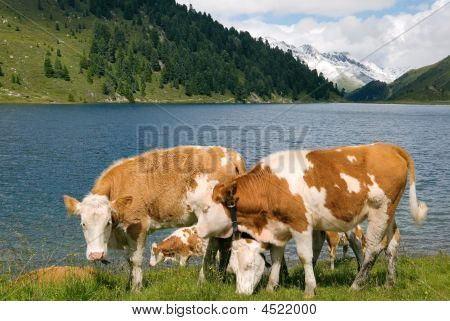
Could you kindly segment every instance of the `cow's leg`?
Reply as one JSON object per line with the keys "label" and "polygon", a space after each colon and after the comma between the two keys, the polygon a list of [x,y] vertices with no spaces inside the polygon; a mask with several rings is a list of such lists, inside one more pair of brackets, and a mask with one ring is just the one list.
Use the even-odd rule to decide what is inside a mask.
{"label": "cow's leg", "polygon": [[272,264],[271,270],[268,283],[266,288],[268,292],[272,292],[279,286],[280,270],[284,256],[284,251],[285,247],[283,246],[279,247],[279,246],[272,245],[270,249],[271,252]]}
{"label": "cow's leg", "polygon": [[[358,271],[360,270],[363,262],[363,256],[362,245],[361,241],[357,238],[355,233],[353,232],[349,232],[351,233],[346,233],[347,238],[349,242],[349,244],[356,257],[358,265]],[[344,246],[344,258],[348,248],[348,246]]]}
{"label": "cow's leg", "polygon": [[386,254],[388,262],[388,267],[386,283],[386,287],[391,287],[395,284],[396,272],[396,267],[397,255],[399,246],[400,238],[400,232],[398,228],[394,219],[393,219],[389,227],[387,234],[387,245]]}
{"label": "cow's leg", "polygon": [[232,238],[227,238],[229,239],[218,239],[219,247],[219,255],[220,253],[219,261],[219,265],[218,270],[222,280],[225,280],[226,272],[230,260],[231,254]]}
{"label": "cow's leg", "polygon": [[316,288],[316,283],[313,266],[313,257],[312,234],[312,229],[301,232],[294,231],[292,234],[295,241],[298,255],[304,267],[305,277],[305,297],[309,298],[314,296]]}
{"label": "cow's leg", "polygon": [[343,245],[343,258],[345,261],[347,254],[349,245],[348,244],[344,244],[346,245]]}
{"label": "cow's leg", "polygon": [[313,266],[315,267],[316,264],[319,257],[326,237],[326,233],[323,231],[313,231]]}
{"label": "cow's leg", "polygon": [[202,267],[200,271],[199,279],[199,283],[203,283],[204,281],[212,279],[216,268],[216,255],[219,249],[219,240],[216,238],[209,238],[208,245],[203,258]]}
{"label": "cow's leg", "polygon": [[190,257],[191,256],[181,256],[179,260],[179,262],[180,266],[184,267],[186,266],[188,261]]}
{"label": "cow's leg", "polygon": [[370,209],[368,218],[367,237],[367,247],[365,253],[364,261],[361,268],[356,277],[351,287],[352,290],[360,290],[367,282],[369,273],[382,249],[382,240],[386,233],[388,225],[389,216],[387,215],[386,206],[382,206],[377,209]]}
{"label": "cow's leg", "polygon": [[146,233],[141,233],[143,234],[139,235],[136,241],[133,240],[129,240],[128,258],[128,262],[130,266],[129,284],[129,288],[133,291],[139,291],[142,287],[142,278],[143,280],[142,271],[142,265],[144,249],[145,247]]}
{"label": "cow's leg", "polygon": [[280,273],[280,285],[285,285],[287,282],[289,275],[287,264],[285,258],[284,254],[283,257],[281,264]]}
{"label": "cow's leg", "polygon": [[338,241],[332,236],[335,234],[327,233],[326,232],[326,237],[328,248],[327,246],[330,262],[330,266],[331,270],[334,270],[335,259],[336,259],[335,255]]}
{"label": "cow's leg", "polygon": [[335,268],[336,255],[337,245],[335,244],[328,244],[328,250],[330,262],[330,266],[331,270],[334,270]]}

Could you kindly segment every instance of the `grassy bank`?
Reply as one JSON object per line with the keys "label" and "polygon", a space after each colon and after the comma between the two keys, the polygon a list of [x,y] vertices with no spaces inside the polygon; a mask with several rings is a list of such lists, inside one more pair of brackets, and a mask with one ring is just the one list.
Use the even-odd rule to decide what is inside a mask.
{"label": "grassy bank", "polygon": [[[15,281],[4,275],[0,280],[0,300],[268,300],[304,300],[303,293],[299,286],[303,287],[303,271],[301,267],[290,268],[290,275],[286,285],[274,293],[268,293],[263,289],[267,281],[267,276],[263,279],[255,294],[249,297],[235,294],[235,287],[231,279],[227,283],[213,282],[202,285],[197,285],[198,267],[181,268],[175,267],[169,269],[153,269],[144,273],[145,286],[141,293],[130,293],[125,290],[127,278],[126,273],[114,273],[105,269],[96,269],[91,276],[85,279],[71,278],[55,283],[37,283],[33,281]],[[426,257],[401,257],[398,262],[397,285],[391,289],[385,289],[384,284],[386,268],[384,258],[380,258],[370,275],[370,282],[366,289],[359,292],[350,292],[349,288],[356,272],[356,264],[354,260],[339,261],[334,272],[330,270],[327,262],[323,261],[319,262],[316,271],[318,290],[315,300],[450,300],[450,255],[438,255]]]}

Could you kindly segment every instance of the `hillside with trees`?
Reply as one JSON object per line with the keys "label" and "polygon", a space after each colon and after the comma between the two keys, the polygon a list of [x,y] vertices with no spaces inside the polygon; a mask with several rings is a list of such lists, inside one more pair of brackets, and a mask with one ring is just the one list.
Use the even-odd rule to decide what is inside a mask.
{"label": "hillside with trees", "polygon": [[384,102],[395,102],[414,103],[418,102],[429,103],[450,103],[450,55],[448,57],[434,64],[417,69],[410,70],[390,84],[377,81],[372,82],[350,93],[347,97],[350,101],[365,102]]}
{"label": "hillside with trees", "polygon": [[122,101],[159,102],[196,102],[271,101],[285,102],[296,101],[302,102],[339,100],[341,95],[336,86],[287,52],[274,48],[261,39],[253,39],[249,33],[226,28],[205,13],[197,12],[191,7],[176,4],[174,0],[57,0],[23,0],[0,3],[1,22],[0,33],[5,36],[2,45],[5,50],[0,51],[0,101],[34,102],[82,102]]}

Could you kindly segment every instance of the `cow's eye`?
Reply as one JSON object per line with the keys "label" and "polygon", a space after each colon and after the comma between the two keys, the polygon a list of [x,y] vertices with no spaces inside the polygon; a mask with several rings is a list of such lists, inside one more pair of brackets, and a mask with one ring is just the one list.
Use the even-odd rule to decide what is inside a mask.
{"label": "cow's eye", "polygon": [[112,225],[112,221],[108,221],[107,223],[107,227],[108,226]]}
{"label": "cow's eye", "polygon": [[86,229],[87,225],[85,223],[81,223],[82,228],[85,229]]}

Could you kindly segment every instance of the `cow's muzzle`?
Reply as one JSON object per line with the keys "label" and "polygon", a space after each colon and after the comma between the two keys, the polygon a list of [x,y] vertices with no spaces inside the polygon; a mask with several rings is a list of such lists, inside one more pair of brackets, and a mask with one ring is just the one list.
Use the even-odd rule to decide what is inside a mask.
{"label": "cow's muzzle", "polygon": [[88,257],[90,259],[88,260],[95,261],[100,261],[104,260],[104,252],[93,252],[91,253],[90,253]]}

